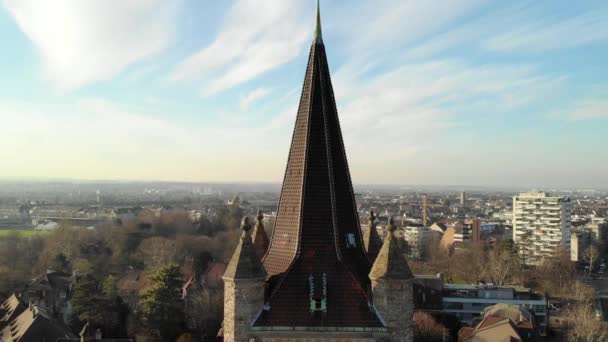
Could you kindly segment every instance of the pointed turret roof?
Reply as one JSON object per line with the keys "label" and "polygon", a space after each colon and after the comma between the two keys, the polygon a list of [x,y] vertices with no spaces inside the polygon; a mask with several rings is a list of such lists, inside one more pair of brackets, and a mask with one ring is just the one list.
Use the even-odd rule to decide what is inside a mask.
{"label": "pointed turret roof", "polygon": [[383,245],[374,263],[371,271],[369,275],[371,279],[409,280],[414,278],[406,259],[403,250],[399,245],[394,235],[396,229],[392,216],[387,227],[388,232]]}
{"label": "pointed turret roof", "polygon": [[224,279],[238,280],[251,279],[266,279],[267,274],[261,262],[254,249],[250,234],[251,226],[249,223],[249,218],[245,217],[240,228],[243,230],[241,238],[227,267],[223,276]]}
{"label": "pointed turret roof", "polygon": [[367,251],[368,257],[372,262],[375,260],[382,246],[382,241],[377,231],[375,221],[376,217],[372,209],[370,213],[368,229],[365,230],[363,234],[363,239],[366,251]]}
{"label": "pointed turret roof", "polygon": [[[315,35],[311,47],[276,218],[269,249],[262,262],[270,275],[269,286],[269,309],[263,311],[256,322],[255,326],[342,327],[372,327],[383,328],[383,324],[375,312],[368,307],[371,300],[369,273],[371,265],[364,247],[346,155],[340,127],[325,48],[321,34],[320,15],[317,10]],[[327,293],[322,309],[316,310],[317,305],[312,298],[322,298]]]}
{"label": "pointed turret roof", "polygon": [[264,217],[261,211],[262,210],[258,210],[257,217],[256,216],[257,222],[255,228],[252,235],[252,238],[254,249],[260,260],[264,257],[268,248],[270,242],[268,237],[265,231],[265,228],[263,222]]}

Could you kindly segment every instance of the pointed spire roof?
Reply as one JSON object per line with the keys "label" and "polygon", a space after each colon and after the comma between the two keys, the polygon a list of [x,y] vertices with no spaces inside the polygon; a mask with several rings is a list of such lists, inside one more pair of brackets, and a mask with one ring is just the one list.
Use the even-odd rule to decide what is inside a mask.
{"label": "pointed spire roof", "polygon": [[245,217],[242,222],[241,228],[243,231],[241,238],[227,267],[223,276],[224,279],[238,280],[249,279],[266,279],[267,274],[261,262],[254,249],[250,234],[251,226],[249,223],[249,218]]}
{"label": "pointed spire roof", "polygon": [[374,210],[370,210],[369,223],[368,228],[363,233],[363,239],[366,251],[371,262],[375,260],[382,246],[382,241],[377,231],[375,221],[376,217],[373,211]]}
{"label": "pointed spire roof", "polygon": [[[371,284],[368,276],[371,266],[364,245],[334,95],[325,48],[322,40],[319,14],[314,42],[311,46],[276,218],[269,248],[262,263],[269,274],[269,310],[264,310],[253,325],[258,326],[325,327],[365,327],[384,328],[383,323],[376,313],[368,307],[371,302]],[[314,298],[324,297],[324,292],[328,297],[323,299],[325,304],[321,312],[314,311],[317,306]]]}
{"label": "pointed spire roof", "polygon": [[372,279],[410,280],[414,278],[404,255],[404,251],[399,245],[394,235],[396,229],[393,218],[391,216],[387,228],[388,232],[383,245],[374,263],[369,276]]}
{"label": "pointed spire roof", "polygon": [[317,4],[316,19],[314,34],[314,44],[323,44],[322,33],[321,21],[320,12],[320,5],[319,0],[317,0]]}
{"label": "pointed spire roof", "polygon": [[264,257],[270,243],[269,239],[265,231],[265,228],[263,222],[264,216],[259,209],[256,217],[257,221],[255,228],[252,235],[252,238],[254,249],[260,260]]}

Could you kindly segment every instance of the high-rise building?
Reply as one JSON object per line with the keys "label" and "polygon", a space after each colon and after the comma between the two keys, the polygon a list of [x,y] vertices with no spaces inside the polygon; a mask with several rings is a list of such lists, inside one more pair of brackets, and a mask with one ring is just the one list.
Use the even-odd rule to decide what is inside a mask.
{"label": "high-rise building", "polygon": [[460,205],[461,207],[465,207],[466,205],[466,194],[463,190],[463,192],[461,192],[460,197]]}
{"label": "high-rise building", "polygon": [[261,261],[250,233],[251,227],[248,220],[244,219],[242,236],[223,277],[225,283],[223,337],[225,342],[266,341],[299,341],[304,340],[327,341],[345,340],[354,341],[412,341],[413,335],[412,275],[399,243],[393,237],[396,228],[391,218],[387,227],[388,234],[372,265],[366,250],[361,230],[332,87],[325,49],[322,38],[318,9],[314,39],[311,48],[276,218],[268,250]]}
{"label": "high-rise building", "polygon": [[520,247],[520,254],[526,264],[539,265],[545,257],[554,256],[559,248],[563,248],[565,253],[570,256],[571,203],[569,197],[551,196],[544,192],[526,192],[513,197],[513,239]]}

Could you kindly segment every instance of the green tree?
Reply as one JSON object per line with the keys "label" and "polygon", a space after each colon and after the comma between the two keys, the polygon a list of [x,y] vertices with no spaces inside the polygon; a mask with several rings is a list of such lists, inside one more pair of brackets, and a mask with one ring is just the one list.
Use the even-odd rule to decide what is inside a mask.
{"label": "green tree", "polygon": [[140,304],[143,321],[145,325],[151,333],[160,337],[166,341],[173,341],[182,330],[184,323],[184,307],[181,299],[181,295],[180,291],[182,283],[182,278],[179,267],[175,264],[163,265],[153,273],[150,278],[152,282],[151,286],[142,292],[140,298]]}
{"label": "green tree", "polygon": [[96,328],[102,326],[104,322],[104,309],[106,306],[106,300],[99,289],[98,283],[91,277],[86,276],[79,280],[74,287],[72,302],[73,310],[77,318],[82,322],[89,322],[90,326]]}

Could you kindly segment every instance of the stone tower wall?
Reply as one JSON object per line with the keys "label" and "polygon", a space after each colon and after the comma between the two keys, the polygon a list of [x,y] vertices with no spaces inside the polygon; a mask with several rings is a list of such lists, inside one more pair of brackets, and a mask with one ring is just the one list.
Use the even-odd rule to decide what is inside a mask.
{"label": "stone tower wall", "polygon": [[414,327],[413,320],[413,305],[412,280],[384,280],[378,279],[372,281],[372,288],[374,305],[384,320],[388,328],[391,342],[409,342],[413,341],[413,331]]}
{"label": "stone tower wall", "polygon": [[251,322],[262,309],[264,304],[264,298],[265,284],[264,280],[236,280],[224,279],[224,321],[223,326],[224,342],[245,342],[249,341]]}

